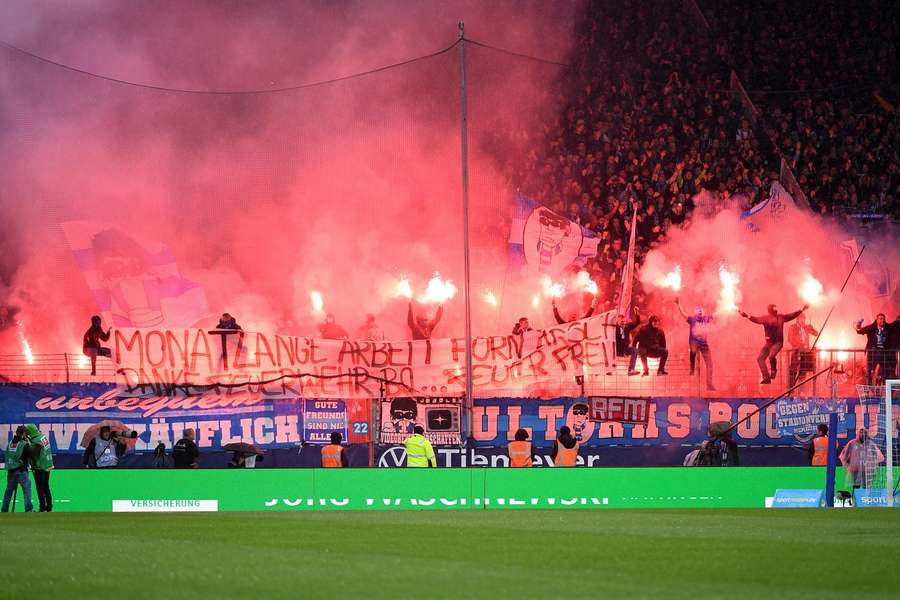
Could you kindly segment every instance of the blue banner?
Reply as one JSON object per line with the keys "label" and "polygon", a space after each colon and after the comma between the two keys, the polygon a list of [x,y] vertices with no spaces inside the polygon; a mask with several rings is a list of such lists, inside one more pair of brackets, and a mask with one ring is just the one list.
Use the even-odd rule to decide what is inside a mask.
{"label": "blue banner", "polygon": [[[588,419],[586,399],[560,398],[546,401],[530,399],[476,399],[472,417],[472,436],[477,446],[504,446],[513,439],[517,429],[524,428],[529,434],[529,438],[536,447],[552,447],[560,426],[568,425],[582,446],[616,446],[697,445],[707,438],[709,422],[726,421],[735,423],[753,413],[768,400],[755,398],[733,398],[714,400],[684,397],[651,398],[648,424],[625,424],[613,422],[593,422]],[[734,429],[733,436],[739,444],[770,446],[804,444],[809,437],[778,428],[777,408],[774,404]],[[868,426],[878,414],[870,411],[875,407],[860,407],[857,398],[840,399],[838,408],[845,410],[845,428],[839,428],[838,440],[847,439],[847,431],[854,431],[858,424]],[[823,413],[819,422],[827,423],[827,416]]]}
{"label": "blue banner", "polygon": [[298,446],[302,441],[303,425],[302,404],[299,399],[268,399],[245,391],[233,393],[211,393],[198,396],[157,396],[142,398],[120,397],[115,386],[108,384],[64,384],[30,385],[0,384],[0,443],[5,447],[19,424],[34,423],[48,436],[54,453],[83,453],[80,443],[86,429],[103,420],[117,420],[138,433],[136,451],[151,451],[160,440],[170,449],[180,437],[184,429],[194,429],[197,442],[201,449],[216,450],[231,442],[245,442],[264,448],[285,448]]}
{"label": "blue banner", "polygon": [[786,398],[776,402],[776,427],[785,435],[810,436],[814,435],[818,424],[828,424],[828,414],[835,412],[838,416],[838,433],[847,432],[847,425],[848,407],[845,399],[818,398],[814,399]]}
{"label": "blue banner", "polygon": [[315,444],[329,444],[331,432],[341,433],[343,440],[348,440],[347,425],[347,414],[345,402],[341,400],[305,399],[303,426],[304,434],[304,441]]}

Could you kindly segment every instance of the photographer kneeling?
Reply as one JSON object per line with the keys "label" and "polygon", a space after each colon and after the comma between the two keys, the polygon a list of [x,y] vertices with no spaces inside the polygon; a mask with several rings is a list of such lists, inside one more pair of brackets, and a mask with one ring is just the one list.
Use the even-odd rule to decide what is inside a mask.
{"label": "photographer kneeling", "polygon": [[124,454],[127,448],[126,444],[120,441],[117,433],[111,432],[110,426],[104,426],[100,428],[99,437],[95,437],[89,444],[86,449],[83,456],[83,465],[87,468],[108,468],[118,466],[120,460]]}
{"label": "photographer kneeling", "polygon": [[15,434],[8,446],[5,453],[5,467],[7,471],[7,484],[2,503],[2,512],[9,512],[10,502],[18,486],[22,486],[25,504],[25,512],[33,512],[33,506],[31,492],[31,486],[27,468],[29,444],[26,430],[24,426],[19,426],[16,430]]}

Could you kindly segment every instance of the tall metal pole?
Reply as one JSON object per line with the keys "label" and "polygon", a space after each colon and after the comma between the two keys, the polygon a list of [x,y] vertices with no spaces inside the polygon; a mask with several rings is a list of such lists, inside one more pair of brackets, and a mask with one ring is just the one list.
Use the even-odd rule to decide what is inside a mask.
{"label": "tall metal pole", "polygon": [[469,219],[469,206],[468,141],[467,110],[464,22],[458,22],[460,57],[461,158],[463,214],[464,272],[465,333],[466,350],[465,354],[466,366],[466,405],[468,410],[467,431],[471,431],[471,420],[473,401],[472,361],[471,303],[470,276]]}

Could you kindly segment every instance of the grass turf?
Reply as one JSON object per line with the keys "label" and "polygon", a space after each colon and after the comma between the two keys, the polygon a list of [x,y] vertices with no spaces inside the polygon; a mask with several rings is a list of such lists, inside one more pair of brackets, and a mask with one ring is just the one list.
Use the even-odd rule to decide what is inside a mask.
{"label": "grass turf", "polygon": [[900,558],[900,510],[694,510],[448,511],[185,514],[13,514],[0,517],[4,543],[0,549],[1,597],[95,598],[99,597],[155,598],[170,597],[234,598],[543,597],[711,598],[897,598],[898,580],[893,571]]}

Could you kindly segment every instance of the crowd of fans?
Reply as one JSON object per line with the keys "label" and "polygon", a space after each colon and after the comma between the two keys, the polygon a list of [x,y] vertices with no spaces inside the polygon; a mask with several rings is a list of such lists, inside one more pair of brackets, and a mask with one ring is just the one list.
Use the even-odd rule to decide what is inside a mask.
{"label": "crowd of fans", "polygon": [[[586,265],[593,278],[612,292],[627,254],[632,206],[637,208],[636,256],[639,263],[653,244],[665,239],[668,229],[682,225],[699,203],[716,206],[733,203],[744,209],[762,199],[778,176],[782,156],[789,163],[813,208],[825,214],[843,205],[858,211],[897,211],[897,116],[888,102],[895,97],[897,20],[896,12],[882,11],[879,3],[864,7],[835,0],[826,1],[827,19],[804,2],[749,4],[737,0],[704,3],[701,9],[712,25],[705,30],[698,16],[676,1],[591,2],[578,31],[572,66],[561,75],[562,112],[543,126],[543,139],[515,169],[512,180],[522,193],[596,232],[601,238],[598,256]],[[759,111],[754,119],[729,84],[733,69],[743,81]]]}
{"label": "crowd of fans", "polygon": [[761,115],[757,127],[770,142],[776,156],[787,160],[812,207],[824,214],[834,212],[898,214],[898,118],[894,107],[900,95],[897,46],[900,30],[896,3],[882,1],[850,2],[831,0],[816,2],[776,2],[748,3],[737,0],[701,0],[702,10],[716,38],[724,41],[722,59],[736,71]]}

